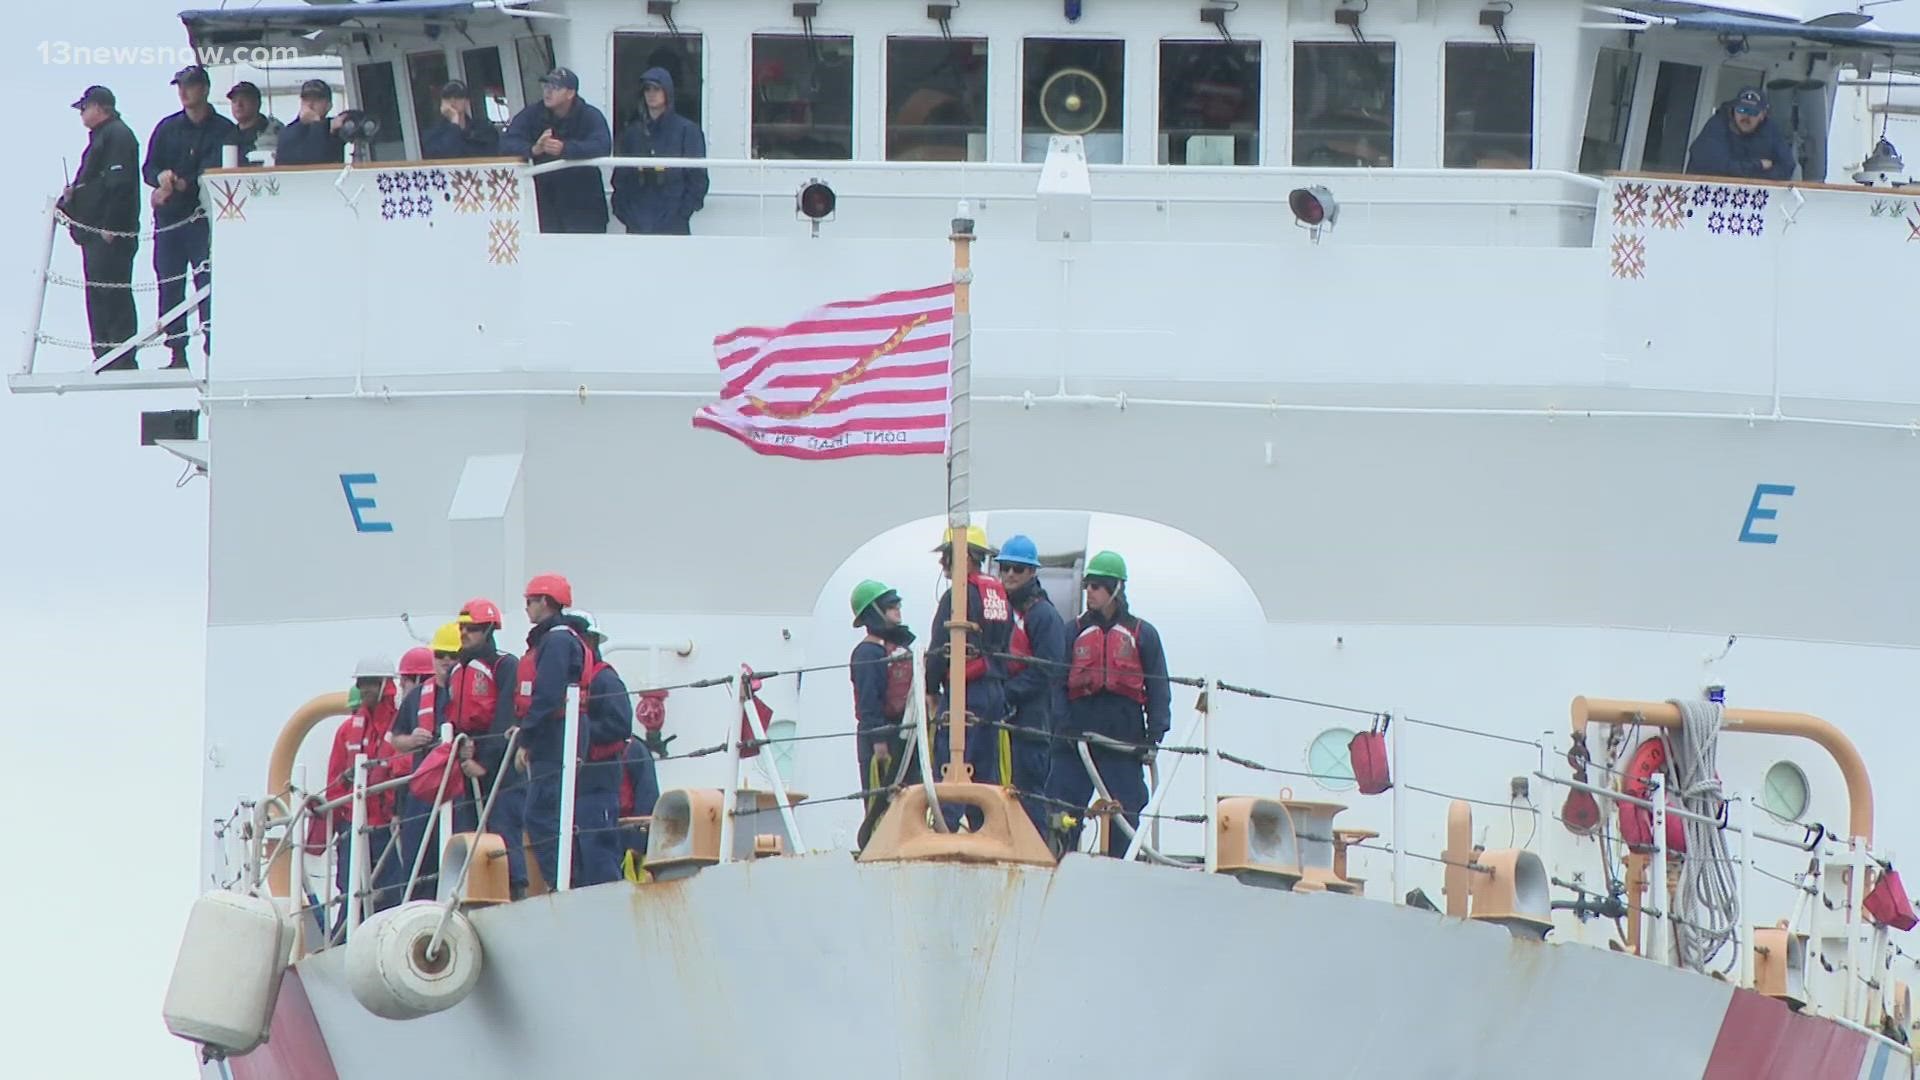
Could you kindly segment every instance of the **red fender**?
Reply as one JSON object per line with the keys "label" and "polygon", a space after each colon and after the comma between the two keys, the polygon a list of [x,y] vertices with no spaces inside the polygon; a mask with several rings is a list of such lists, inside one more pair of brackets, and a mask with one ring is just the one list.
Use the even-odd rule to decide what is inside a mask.
{"label": "red fender", "polygon": [[[1650,777],[1656,772],[1664,772],[1669,758],[1669,748],[1666,738],[1657,736],[1645,740],[1636,747],[1624,768],[1621,789],[1623,794],[1638,799],[1648,799],[1651,788]],[[1649,852],[1652,848],[1652,811],[1648,808],[1620,802],[1618,806],[1621,835],[1631,849]],[[1669,813],[1666,819],[1666,847],[1669,852],[1686,853],[1685,820]],[[1666,803],[1670,809],[1681,807],[1681,801],[1673,794],[1669,783]]]}

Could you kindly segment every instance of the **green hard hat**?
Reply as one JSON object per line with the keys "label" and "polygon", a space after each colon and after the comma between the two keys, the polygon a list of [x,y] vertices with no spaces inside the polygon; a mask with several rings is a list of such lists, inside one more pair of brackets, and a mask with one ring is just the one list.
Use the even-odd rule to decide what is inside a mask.
{"label": "green hard hat", "polygon": [[850,604],[854,618],[853,625],[860,626],[867,610],[876,601],[895,591],[884,583],[876,580],[868,579],[862,581],[853,589],[850,600]]}
{"label": "green hard hat", "polygon": [[1124,559],[1117,553],[1109,550],[1096,553],[1087,564],[1085,576],[1092,577],[1110,577],[1123,582],[1127,580],[1127,569]]}

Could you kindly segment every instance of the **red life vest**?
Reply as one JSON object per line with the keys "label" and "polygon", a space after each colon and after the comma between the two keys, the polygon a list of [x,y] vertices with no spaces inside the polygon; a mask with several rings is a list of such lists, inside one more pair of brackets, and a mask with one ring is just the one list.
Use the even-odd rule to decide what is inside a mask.
{"label": "red life vest", "polygon": [[[969,574],[969,581],[981,594],[981,611],[968,613],[969,620],[983,625],[983,638],[993,641],[997,637],[984,633],[984,623],[1010,623],[1014,619],[1011,603],[1003,586],[996,577],[982,573]],[[989,658],[983,654],[968,658],[965,668],[965,678],[971,683],[989,672]]]}
{"label": "red life vest", "polygon": [[527,721],[533,693],[534,683],[538,670],[538,657],[541,648],[552,634],[564,630],[575,637],[580,643],[585,661],[582,666],[582,675],[580,683],[580,698],[583,722],[588,700],[591,677],[595,672],[593,653],[585,641],[570,624],[557,624],[541,642],[526,653],[520,661],[518,682],[514,702],[515,715],[522,722]]}
{"label": "red life vest", "polygon": [[492,666],[478,659],[470,660],[456,668],[449,674],[450,715],[446,718],[459,732],[472,736],[482,735],[491,730],[498,702],[497,665],[504,656],[496,656]]}
{"label": "red life vest", "polygon": [[904,717],[907,704],[912,692],[914,674],[910,650],[897,649],[888,655],[886,692],[883,712],[888,721],[897,722]]}
{"label": "red life vest", "polygon": [[1112,627],[1090,626],[1083,629],[1073,644],[1068,686],[1068,698],[1077,699],[1104,692],[1119,694],[1143,706],[1146,700],[1144,667],[1141,662],[1136,619],[1131,627],[1116,623]]}
{"label": "red life vest", "polygon": [[[1009,651],[1013,656],[1026,657],[1033,657],[1030,640],[1025,630],[1023,617],[1016,612],[1013,619],[1014,627]],[[1009,676],[1020,674],[1027,666],[1025,662],[1020,660],[1007,660],[1006,671]]]}

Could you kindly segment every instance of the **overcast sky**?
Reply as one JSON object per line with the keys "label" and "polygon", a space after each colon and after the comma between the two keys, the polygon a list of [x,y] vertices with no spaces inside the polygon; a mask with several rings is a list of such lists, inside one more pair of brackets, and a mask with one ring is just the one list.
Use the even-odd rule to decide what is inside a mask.
{"label": "overcast sky", "polygon": [[[0,533],[0,651],[8,671],[9,778],[0,789],[7,831],[5,886],[0,888],[0,1023],[10,1076],[194,1076],[191,1048],[166,1033],[159,1012],[186,913],[198,891],[198,838],[208,826],[198,807],[203,676],[207,487],[203,479],[175,488],[184,466],[161,450],[137,446],[141,410],[193,407],[191,393],[173,392],[0,396],[1,490],[9,519]],[[143,146],[154,122],[178,106],[170,86],[171,57],[144,67],[56,63],[79,47],[184,46],[179,0],[77,0],[12,5],[1,73],[14,145],[0,220],[0,311],[9,329],[29,325],[30,278],[41,249],[39,208],[83,150],[86,135],[69,105],[91,82],[110,85]],[[84,337],[78,296],[56,287],[48,298],[48,331]],[[1870,9],[1891,29],[1915,26],[1913,4]],[[78,277],[76,251],[64,235],[56,237],[57,266]],[[42,361],[78,365],[80,357],[47,350]],[[154,317],[151,293],[141,296],[142,319]],[[143,247],[138,265],[150,278],[150,250]],[[9,372],[17,367],[16,351],[0,358]]]}

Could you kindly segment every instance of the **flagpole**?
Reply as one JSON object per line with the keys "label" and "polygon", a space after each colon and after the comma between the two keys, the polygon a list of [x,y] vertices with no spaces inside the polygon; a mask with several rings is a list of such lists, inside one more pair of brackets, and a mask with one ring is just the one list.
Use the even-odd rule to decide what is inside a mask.
{"label": "flagpole", "polygon": [[949,758],[943,776],[951,784],[970,780],[964,758],[965,741],[968,592],[970,465],[970,249],[974,227],[967,202],[962,200],[951,223],[954,296],[953,300],[950,423],[947,457],[952,611],[949,628]]}

